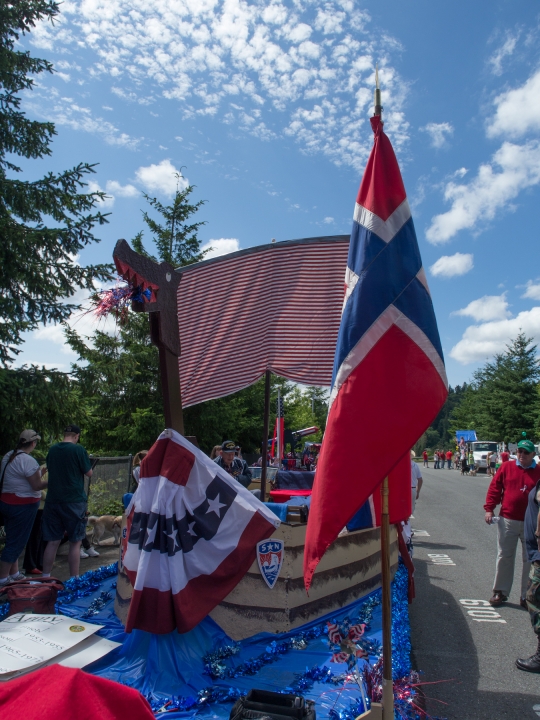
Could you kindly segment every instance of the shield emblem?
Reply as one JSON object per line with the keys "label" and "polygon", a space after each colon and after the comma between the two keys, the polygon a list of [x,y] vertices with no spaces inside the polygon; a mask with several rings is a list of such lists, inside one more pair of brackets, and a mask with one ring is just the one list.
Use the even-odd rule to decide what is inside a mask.
{"label": "shield emblem", "polygon": [[284,540],[271,539],[257,542],[257,559],[260,571],[262,576],[270,589],[274,587],[276,583],[283,563],[284,555]]}

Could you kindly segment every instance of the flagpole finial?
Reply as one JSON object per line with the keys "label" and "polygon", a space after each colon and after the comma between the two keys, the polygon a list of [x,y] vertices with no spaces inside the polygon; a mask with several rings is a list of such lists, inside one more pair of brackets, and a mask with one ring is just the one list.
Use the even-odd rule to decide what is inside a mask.
{"label": "flagpole finial", "polygon": [[378,64],[376,64],[375,73],[375,80],[374,103],[374,116],[380,116],[382,113],[381,97],[381,93],[379,85],[378,68]]}

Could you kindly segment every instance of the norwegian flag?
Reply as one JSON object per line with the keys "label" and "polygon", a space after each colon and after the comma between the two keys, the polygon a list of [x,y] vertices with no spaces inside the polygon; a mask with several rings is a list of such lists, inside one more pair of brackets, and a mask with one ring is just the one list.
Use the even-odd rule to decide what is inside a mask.
{"label": "norwegian flag", "polygon": [[[433,420],[446,399],[448,387],[441,345],[432,303],[400,170],[390,141],[384,132],[380,115],[370,119],[376,139],[360,186],[354,214],[345,281],[345,297],[336,349],[327,423],[315,479],[307,528],[304,561],[304,581],[308,589],[318,562],[340,531],[378,488],[383,479],[397,466],[407,467],[405,460],[414,444]],[[351,450],[359,446],[364,449],[364,459],[351,468]],[[408,472],[400,473],[410,498],[410,462]]]}
{"label": "norwegian flag", "polygon": [[217,605],[225,598],[243,577],[256,557],[256,546],[259,541],[269,537],[280,523],[276,516],[239,483],[176,431],[168,429],[162,433],[142,462],[139,485],[127,510],[127,531],[123,546],[123,566],[134,588],[125,630],[139,629],[158,634],[170,632],[176,628],[180,632],[186,632],[193,628]]}

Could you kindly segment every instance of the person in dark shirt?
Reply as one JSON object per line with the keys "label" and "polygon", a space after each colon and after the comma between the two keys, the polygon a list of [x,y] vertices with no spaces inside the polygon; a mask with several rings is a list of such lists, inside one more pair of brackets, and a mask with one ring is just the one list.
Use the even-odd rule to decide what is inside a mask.
{"label": "person in dark shirt", "polygon": [[246,488],[252,483],[252,474],[246,461],[239,457],[235,457],[236,445],[233,441],[228,440],[222,443],[221,450],[221,455],[214,459],[215,462],[236,480]]}
{"label": "person in dark shirt", "polygon": [[535,487],[529,492],[527,509],[525,514],[524,529],[525,542],[528,558],[531,563],[528,586],[526,596],[526,600],[532,626],[538,643],[536,652],[529,658],[516,660],[516,665],[519,669],[530,672],[540,673],[540,516],[539,512],[540,502],[540,480],[538,480]]}
{"label": "person in dark shirt", "polygon": [[48,480],[48,490],[42,517],[42,528],[43,538],[47,543],[44,554],[43,565],[43,577],[50,576],[58,548],[66,531],[69,542],[68,564],[71,576],[79,576],[80,550],[81,541],[86,537],[86,521],[87,497],[84,488],[84,478],[92,476],[92,466],[85,448],[78,444],[81,431],[79,426],[72,424],[65,428],[63,441],[52,446],[47,456]]}

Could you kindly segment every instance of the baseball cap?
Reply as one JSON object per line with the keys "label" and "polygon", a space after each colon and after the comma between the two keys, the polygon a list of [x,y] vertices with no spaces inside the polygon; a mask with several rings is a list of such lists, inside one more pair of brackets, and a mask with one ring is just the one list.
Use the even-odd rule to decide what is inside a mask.
{"label": "baseball cap", "polygon": [[78,425],[74,424],[70,424],[64,429],[64,433],[68,433],[79,434],[81,433],[81,429]]}
{"label": "baseball cap", "polygon": [[534,445],[532,441],[527,438],[527,433],[522,431],[522,440],[518,443],[517,447],[523,449],[528,453],[532,453],[536,450]]}
{"label": "baseball cap", "polygon": [[223,452],[235,452],[236,448],[236,443],[230,440],[228,440],[223,442],[221,448]]}
{"label": "baseball cap", "polygon": [[31,429],[26,429],[20,434],[19,439],[28,442],[36,441],[41,439],[41,437],[35,430]]}

